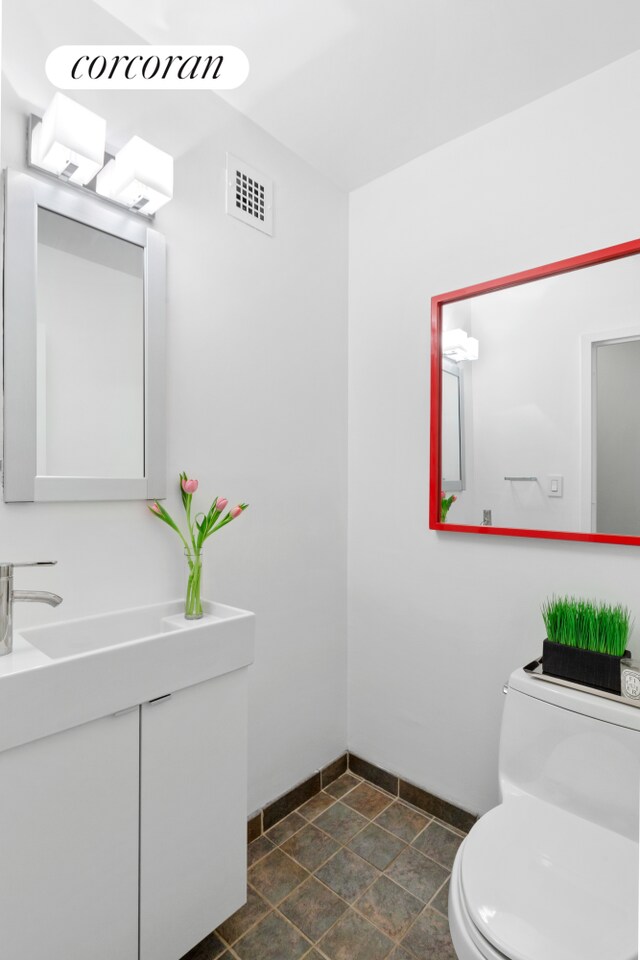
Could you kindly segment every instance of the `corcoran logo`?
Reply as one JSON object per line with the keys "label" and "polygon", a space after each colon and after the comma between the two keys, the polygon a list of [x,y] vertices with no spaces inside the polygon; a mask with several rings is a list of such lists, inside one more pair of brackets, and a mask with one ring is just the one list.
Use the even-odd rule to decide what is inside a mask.
{"label": "corcoran logo", "polygon": [[48,56],[45,67],[47,77],[52,84],[61,90],[86,89],[211,89],[216,90],[237,88],[246,80],[249,72],[249,62],[244,52],[235,46],[193,45],[179,47],[164,45],[134,46],[95,45],[69,45],[56,48]]}

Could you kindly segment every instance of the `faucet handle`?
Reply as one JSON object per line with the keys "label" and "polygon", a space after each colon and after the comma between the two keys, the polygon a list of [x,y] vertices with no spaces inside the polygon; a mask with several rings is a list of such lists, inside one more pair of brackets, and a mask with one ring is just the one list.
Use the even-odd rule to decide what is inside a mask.
{"label": "faucet handle", "polygon": [[18,567],[26,567],[45,566],[56,565],[58,560],[54,560],[52,561],[44,561],[24,562],[20,562],[9,564],[9,566]]}

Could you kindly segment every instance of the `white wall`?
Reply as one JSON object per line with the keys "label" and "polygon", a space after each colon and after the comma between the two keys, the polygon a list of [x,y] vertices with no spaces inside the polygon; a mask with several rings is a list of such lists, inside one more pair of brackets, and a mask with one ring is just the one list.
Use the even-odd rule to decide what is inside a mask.
{"label": "white wall", "polygon": [[[184,470],[201,481],[202,504],[217,494],[251,503],[249,512],[207,544],[203,594],[257,612],[256,662],[251,669],[249,811],[259,807],[344,751],[346,739],[346,417],[347,197],[213,94],[126,94],[82,96],[82,102],[105,115],[116,147],[135,132],[177,156],[174,200],[156,219],[168,245],[168,475]],[[3,559],[58,558],[59,566],[48,572],[18,571],[18,586],[54,589],[65,597],[62,608],[16,604],[17,627],[181,596],[186,581],[178,539],[138,502],[124,503],[0,504],[0,535]],[[3,165],[23,167],[25,113],[32,107],[44,108],[52,91],[43,79],[44,54],[59,43],[131,41],[131,36],[97,8],[77,0],[42,5],[4,0],[4,63],[12,78],[3,82]],[[224,215],[226,149],[275,178],[275,235],[272,239]],[[179,511],[177,494],[171,494],[167,507]]]}
{"label": "white wall", "polygon": [[353,193],[350,200],[349,467],[349,746],[353,751],[474,812],[484,811],[497,800],[497,755],[503,684],[510,671],[539,654],[544,633],[539,607],[546,595],[558,591],[621,601],[640,614],[640,552],[636,548],[440,533],[428,530],[429,299],[432,295],[637,237],[639,228],[637,162],[640,139],[636,117],[640,78],[640,53],[635,55],[428,154]]}
{"label": "white wall", "polygon": [[[187,154],[176,167],[175,199],[162,219],[169,238],[169,465],[199,477],[205,492],[251,503],[249,512],[208,544],[206,580],[209,594],[256,611],[258,622],[256,660],[250,675],[250,807],[254,810],[344,751],[346,743],[346,682],[347,198],[295,157],[231,110],[221,133]],[[223,213],[225,148],[275,180],[275,235],[273,240]]]}

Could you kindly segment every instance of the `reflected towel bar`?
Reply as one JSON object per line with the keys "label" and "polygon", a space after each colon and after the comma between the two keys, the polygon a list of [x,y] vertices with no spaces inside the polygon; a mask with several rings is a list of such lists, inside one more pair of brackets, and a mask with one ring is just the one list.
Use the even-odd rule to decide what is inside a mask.
{"label": "reflected towel bar", "polygon": [[503,480],[510,481],[528,481],[537,482],[538,478],[535,476],[505,476]]}

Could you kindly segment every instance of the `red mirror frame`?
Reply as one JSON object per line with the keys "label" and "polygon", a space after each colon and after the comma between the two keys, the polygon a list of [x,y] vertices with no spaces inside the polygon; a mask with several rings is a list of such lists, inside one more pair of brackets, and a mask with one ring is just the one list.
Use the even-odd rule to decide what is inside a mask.
{"label": "red mirror frame", "polygon": [[441,521],[441,421],[442,359],[441,348],[442,308],[447,304],[555,275],[577,270],[633,255],[640,254],[640,238],[632,241],[602,249],[489,281],[435,296],[431,299],[431,374],[430,397],[431,408],[430,431],[430,471],[429,526],[432,530],[482,534],[492,536],[509,536],[636,545],[640,545],[640,536],[627,536],[615,534],[589,533],[473,525],[464,525]]}

